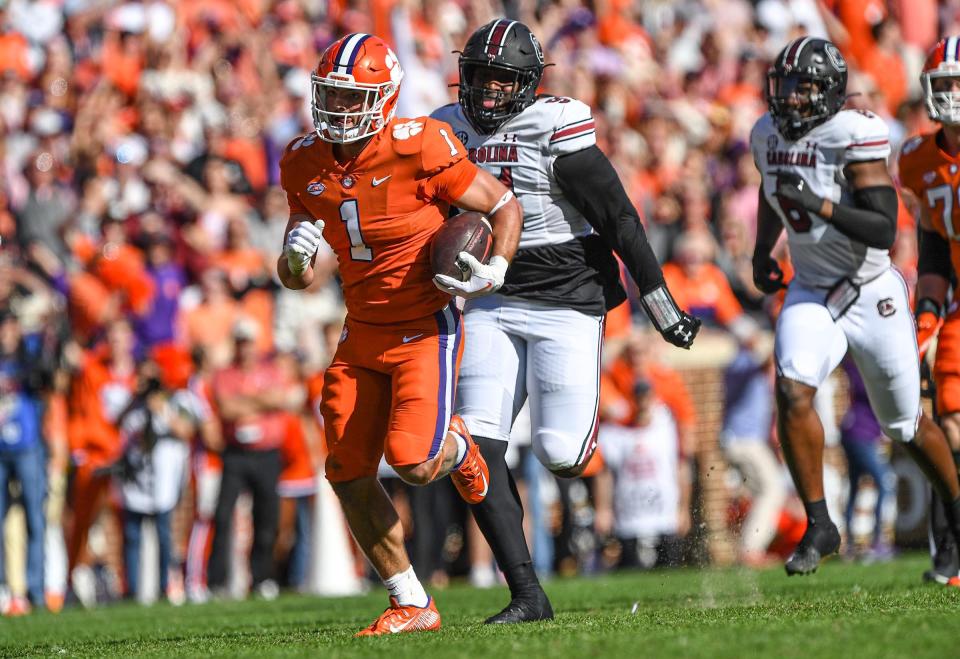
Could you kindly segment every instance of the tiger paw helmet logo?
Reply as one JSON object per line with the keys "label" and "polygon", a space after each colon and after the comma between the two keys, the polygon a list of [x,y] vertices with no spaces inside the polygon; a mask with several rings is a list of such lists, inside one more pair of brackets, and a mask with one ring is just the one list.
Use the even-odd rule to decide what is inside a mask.
{"label": "tiger paw helmet logo", "polygon": [[384,57],[384,62],[386,67],[390,73],[391,80],[394,84],[396,88],[399,86],[403,78],[404,74],[402,69],[399,65],[399,61],[392,49],[388,47],[386,55]]}
{"label": "tiger paw helmet logo", "polygon": [[392,134],[395,139],[400,140],[404,140],[417,135],[423,130],[423,123],[416,121],[409,121],[394,125]]}

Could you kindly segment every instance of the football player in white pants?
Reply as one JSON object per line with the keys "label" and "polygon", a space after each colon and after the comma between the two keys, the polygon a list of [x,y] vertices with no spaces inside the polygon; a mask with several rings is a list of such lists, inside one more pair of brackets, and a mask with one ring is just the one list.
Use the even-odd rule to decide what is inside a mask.
{"label": "football player in white pants", "polygon": [[520,22],[500,18],[476,30],[460,55],[459,103],[439,108],[433,116],[449,123],[472,160],[511,187],[523,207],[524,221],[519,250],[498,293],[466,302],[465,321],[468,334],[457,391],[457,408],[491,470],[487,498],[471,508],[510,586],[512,601],[487,623],[510,623],[552,618],[553,612],[533,570],[521,526],[523,510],[504,458],[514,419],[529,397],[533,450],[542,463],[561,478],[582,474],[596,446],[600,360],[604,314],[624,301],[615,251],[639,286],[645,308],[664,338],[678,347],[690,348],[701,322],[677,308],[665,285],[660,267],[647,241],[641,223],[612,166],[596,145],[594,121],[588,106],[573,98],[535,95],[545,63],[536,37]]}
{"label": "football player in white pants", "polygon": [[788,575],[814,573],[822,558],[837,552],[841,539],[824,502],[822,466],[823,428],[812,402],[817,389],[849,350],[866,383],[871,405],[887,436],[903,443],[942,495],[952,502],[951,525],[956,535],[960,518],[960,488],[949,447],[936,423],[921,414],[917,342],[905,282],[891,264],[888,251],[896,238],[897,198],[885,164],[890,152],[886,123],[870,112],[843,110],[848,67],[838,49],[829,41],[805,36],[790,43],[780,52],[768,76],[769,112],[759,119],[750,136],[754,159],[762,175],[756,247],[753,260],[755,284],[769,294],[783,288],[783,273],[769,254],[785,227],[796,276],[789,286],[777,327],[775,348],[778,427],[784,455],[807,513],[809,527],[785,567]]}

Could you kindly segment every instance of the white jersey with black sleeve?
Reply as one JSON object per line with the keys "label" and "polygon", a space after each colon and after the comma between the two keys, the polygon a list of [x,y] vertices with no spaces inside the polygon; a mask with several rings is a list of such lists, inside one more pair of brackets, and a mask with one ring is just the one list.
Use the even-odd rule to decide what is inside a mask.
{"label": "white jersey with black sleeve", "polygon": [[523,209],[523,226],[517,255],[511,265],[501,295],[520,297],[577,309],[589,313],[602,315],[605,311],[603,277],[600,273],[608,269],[611,256],[586,218],[565,196],[554,173],[554,163],[558,157],[580,151],[596,144],[595,125],[589,106],[575,99],[555,96],[543,96],[504,123],[492,134],[481,134],[468,120],[459,104],[450,104],[437,109],[431,116],[448,123],[467,150],[470,159],[512,189]]}
{"label": "white jersey with black sleeve", "polygon": [[450,124],[457,136],[467,149],[469,158],[513,190],[523,208],[524,223],[519,245],[521,249],[565,242],[592,233],[591,225],[565,198],[553,175],[553,163],[558,156],[586,148],[596,143],[594,121],[589,106],[572,98],[551,96],[540,98],[523,111],[506,122],[494,133],[489,135],[478,133],[464,115],[462,108],[456,103],[444,106],[435,111],[432,116]]}
{"label": "white jersey with black sleeve", "polygon": [[770,113],[762,115],[751,132],[751,147],[756,165],[762,176],[763,192],[770,205],[780,217],[786,229],[791,257],[798,282],[808,286],[828,288],[846,276],[858,284],[874,279],[890,267],[889,251],[867,246],[845,235],[819,216],[786,202],[775,194],[778,174],[791,173],[802,177],[817,195],[843,205],[853,205],[852,191],[843,171],[849,163],[889,158],[890,152],[888,127],[881,118],[869,112],[856,110],[843,110],[794,142],[781,135]]}

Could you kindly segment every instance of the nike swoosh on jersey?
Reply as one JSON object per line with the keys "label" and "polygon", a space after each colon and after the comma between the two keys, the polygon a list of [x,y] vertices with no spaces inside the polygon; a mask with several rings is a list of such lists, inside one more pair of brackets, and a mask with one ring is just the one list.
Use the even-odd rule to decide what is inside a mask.
{"label": "nike swoosh on jersey", "polygon": [[421,333],[416,335],[408,337],[407,336],[403,336],[401,341],[405,344],[410,342],[418,338],[423,336],[423,333]]}
{"label": "nike swoosh on jersey", "polygon": [[392,174],[379,178],[374,177],[372,180],[372,187],[376,187],[383,183],[392,177]]}

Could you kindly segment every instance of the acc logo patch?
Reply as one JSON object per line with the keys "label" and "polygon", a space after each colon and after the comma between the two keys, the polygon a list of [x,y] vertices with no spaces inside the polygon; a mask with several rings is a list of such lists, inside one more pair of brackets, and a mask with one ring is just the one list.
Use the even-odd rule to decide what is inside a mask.
{"label": "acc logo patch", "polygon": [[937,173],[933,171],[927,171],[923,176],[923,180],[927,185],[933,182],[937,177]]}
{"label": "acc logo patch", "polygon": [[778,136],[775,134],[770,134],[767,139],[767,148],[774,151],[777,147],[779,140]]}
{"label": "acc logo patch", "polygon": [[422,132],[423,128],[423,123],[416,121],[407,121],[409,122],[399,123],[394,126],[392,134],[395,139],[400,140],[408,139]]}
{"label": "acc logo patch", "polygon": [[461,131],[456,131],[455,135],[460,142],[465,148],[467,146],[468,138],[466,131],[460,130]]}
{"label": "acc logo patch", "polygon": [[306,187],[306,191],[313,196],[318,196],[322,194],[325,190],[325,185],[319,181],[314,180],[309,183]]}
{"label": "acc logo patch", "polygon": [[896,312],[896,306],[895,306],[892,298],[884,298],[878,301],[877,306],[878,312],[881,317],[888,317],[894,315]]}

